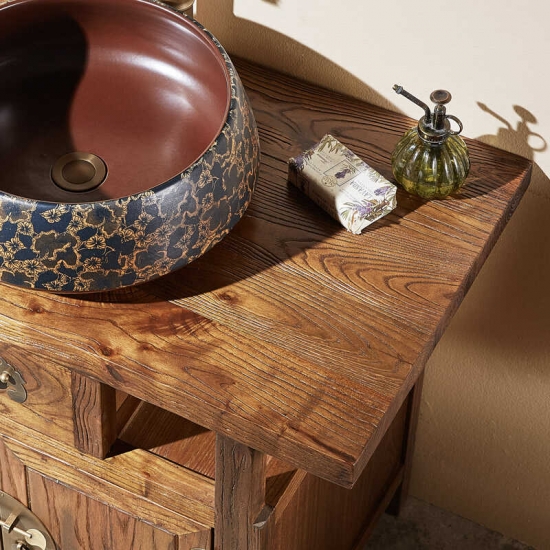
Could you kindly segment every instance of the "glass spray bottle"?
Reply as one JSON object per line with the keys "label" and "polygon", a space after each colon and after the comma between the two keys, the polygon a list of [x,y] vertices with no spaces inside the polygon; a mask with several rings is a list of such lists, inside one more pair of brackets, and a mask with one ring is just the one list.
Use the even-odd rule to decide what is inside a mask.
{"label": "glass spray bottle", "polygon": [[[409,192],[426,199],[443,198],[459,190],[468,175],[470,164],[466,143],[458,135],[463,129],[461,121],[454,116],[446,114],[446,105],[451,99],[451,94],[445,90],[435,90],[429,98],[436,104],[432,113],[427,105],[410,94],[399,85],[395,85],[393,89],[424,109],[425,114],[419,121],[418,126],[409,130],[398,143],[392,155],[392,169],[397,182]],[[450,120],[455,121],[458,126],[458,131],[452,130]]]}

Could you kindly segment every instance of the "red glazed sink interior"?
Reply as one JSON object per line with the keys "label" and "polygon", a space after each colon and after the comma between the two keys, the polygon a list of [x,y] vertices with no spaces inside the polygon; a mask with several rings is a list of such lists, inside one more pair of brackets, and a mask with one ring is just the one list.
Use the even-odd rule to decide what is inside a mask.
{"label": "red glazed sink interior", "polygon": [[[27,198],[48,201],[86,202],[121,197],[149,189],[175,176],[199,158],[219,134],[227,115],[231,93],[227,69],[217,49],[197,26],[171,10],[149,2],[132,0],[20,0],[4,6],[0,19],[0,190]],[[52,179],[52,169],[60,157],[75,152],[89,153],[100,158],[107,167],[104,182],[93,190],[77,193],[59,188]],[[70,177],[78,184],[87,178],[87,164]]]}

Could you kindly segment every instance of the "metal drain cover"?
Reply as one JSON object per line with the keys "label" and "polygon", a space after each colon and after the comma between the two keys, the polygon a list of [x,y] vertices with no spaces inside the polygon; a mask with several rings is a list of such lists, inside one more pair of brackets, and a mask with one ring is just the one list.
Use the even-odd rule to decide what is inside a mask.
{"label": "metal drain cover", "polygon": [[107,167],[103,160],[98,156],[91,153],[79,152],[72,152],[61,157],[56,161],[52,168],[52,179],[56,185],[63,189],[74,192],[81,192],[88,191],[97,187],[104,181],[107,174]]}

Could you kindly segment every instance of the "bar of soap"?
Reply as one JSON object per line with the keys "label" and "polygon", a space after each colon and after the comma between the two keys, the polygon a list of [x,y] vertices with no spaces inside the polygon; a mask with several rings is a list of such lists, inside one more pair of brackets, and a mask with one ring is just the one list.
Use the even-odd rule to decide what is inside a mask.
{"label": "bar of soap", "polygon": [[349,231],[359,235],[363,229],[390,212],[396,207],[396,187],[331,135],[327,134],[311,149],[296,157],[289,160],[288,180],[300,189],[319,206],[326,211]]}

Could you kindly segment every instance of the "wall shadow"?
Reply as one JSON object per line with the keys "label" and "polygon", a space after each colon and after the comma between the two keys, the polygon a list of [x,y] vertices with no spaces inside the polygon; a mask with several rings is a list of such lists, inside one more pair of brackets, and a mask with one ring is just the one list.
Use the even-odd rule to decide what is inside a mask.
{"label": "wall shadow", "polygon": [[538,124],[537,118],[528,110],[518,105],[512,107],[520,119],[514,125],[481,101],[476,103],[481,110],[494,118],[502,124],[495,134],[488,134],[477,137],[478,140],[501,149],[505,149],[524,157],[533,160],[535,153],[545,152],[549,145],[543,136],[531,130],[530,126]]}
{"label": "wall shadow", "polygon": [[[549,352],[547,332],[550,325],[550,293],[545,291],[547,284],[545,274],[550,273],[550,251],[548,247],[548,236],[550,232],[549,200],[550,179],[535,161],[530,186],[471,290],[477,298],[465,300],[452,326],[457,338],[474,346],[519,354],[528,353],[533,357],[537,355],[543,356]],[[548,149],[547,140],[532,128],[538,123],[536,116],[524,107],[513,105],[518,120],[509,121],[484,103],[478,102],[478,106],[483,112],[496,119],[501,125],[494,134],[479,135],[478,140],[533,160]],[[527,362],[517,363],[517,368],[530,369]]]}
{"label": "wall shadow", "polygon": [[[302,43],[278,31],[248,19],[237,17],[234,12],[234,0],[216,0],[214,9],[212,2],[197,0],[195,18],[215,35],[230,54],[260,64],[265,64],[264,56],[266,51],[275,52],[270,59],[270,66],[276,70],[332,90],[342,90],[342,81],[345,81],[348,95],[394,111],[401,112],[396,106],[355,75]],[[215,21],[223,21],[223,26],[217,26],[211,20],[209,10],[215,10]],[[259,0],[278,6],[281,0]],[[332,80],[327,82],[327,73],[332,75]],[[304,64],[304,59],[309,59],[308,65]]]}
{"label": "wall shadow", "polygon": [[[495,134],[488,134],[475,137],[475,141],[533,160],[536,153],[545,152],[548,147],[546,139],[541,135],[533,131],[530,126],[537,124],[537,118],[528,110],[518,105],[512,106],[520,119],[514,125],[484,103],[478,101],[477,105],[484,112],[502,124]],[[468,183],[474,183],[478,178],[483,178],[486,174],[478,169],[478,164],[472,161],[469,174],[464,187],[457,193],[452,194],[451,197],[456,200],[465,200],[486,194],[487,190],[485,186],[476,188]],[[514,166],[510,166],[509,171],[510,177],[520,176],[523,167],[519,166],[514,174]],[[475,144],[468,143],[471,158],[473,158],[473,147],[479,147],[479,143]]]}

